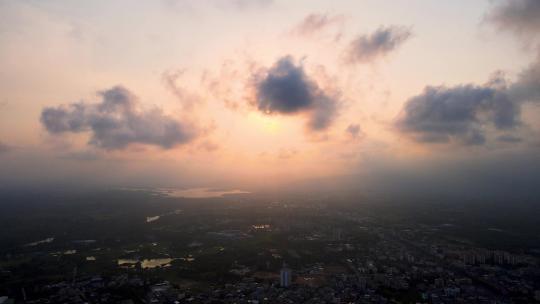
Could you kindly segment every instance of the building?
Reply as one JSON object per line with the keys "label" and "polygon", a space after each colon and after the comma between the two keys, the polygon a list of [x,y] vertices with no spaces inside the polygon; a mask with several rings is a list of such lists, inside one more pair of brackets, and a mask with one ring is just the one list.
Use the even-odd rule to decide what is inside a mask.
{"label": "building", "polygon": [[290,268],[289,269],[285,263],[284,263],[282,268],[280,272],[280,286],[283,287],[288,287],[291,285],[292,277],[292,272]]}

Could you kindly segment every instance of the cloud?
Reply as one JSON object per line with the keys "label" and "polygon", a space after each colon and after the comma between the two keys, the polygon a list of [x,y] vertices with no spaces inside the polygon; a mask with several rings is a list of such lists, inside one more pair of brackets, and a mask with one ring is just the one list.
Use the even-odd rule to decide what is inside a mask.
{"label": "cloud", "polygon": [[354,63],[360,63],[373,61],[381,57],[383,57],[400,46],[411,37],[412,33],[408,28],[400,26],[389,26],[387,27],[380,27],[374,32],[368,35],[367,34],[359,36],[350,43],[346,55],[347,61]]}
{"label": "cloud", "polygon": [[[498,0],[495,5],[487,15],[487,19],[501,30],[513,32],[527,44],[536,43],[540,42],[540,11],[540,1],[534,0]],[[516,82],[511,86],[510,90],[513,98],[523,102],[536,102],[540,101],[540,44],[537,44],[537,58],[525,69],[519,74]]]}
{"label": "cloud", "polygon": [[168,90],[179,100],[182,105],[184,110],[190,110],[196,105],[202,101],[198,97],[191,93],[183,87],[179,86],[177,83],[180,78],[184,75],[185,71],[183,70],[177,70],[175,71],[167,71],[162,74],[162,79],[163,83]]}
{"label": "cloud", "polygon": [[317,32],[321,31],[330,26],[341,23],[344,19],[342,15],[330,16],[327,14],[321,14],[313,13],[308,15],[294,28],[292,32],[299,35],[306,36],[312,35]]}
{"label": "cloud", "polygon": [[508,30],[513,32],[523,38],[540,38],[540,1],[536,0],[499,0],[497,5],[487,14],[487,19],[492,22],[501,30]]}
{"label": "cloud", "polygon": [[460,85],[450,88],[442,86],[437,87],[429,86],[420,94],[409,99],[404,106],[402,114],[397,122],[397,126],[401,131],[410,135],[419,142],[432,143],[439,143],[456,142],[467,145],[476,145],[486,143],[486,132],[491,129],[502,131],[514,129],[521,125],[520,114],[520,104],[510,99],[507,93],[506,89],[487,86]]}
{"label": "cloud", "polygon": [[213,152],[221,148],[220,147],[218,144],[210,141],[205,141],[200,144],[199,144],[197,148],[201,150],[203,150],[207,152]]}
{"label": "cloud", "polygon": [[75,103],[65,106],[47,107],[42,110],[41,117],[41,122],[49,133],[57,135],[68,133],[75,133],[90,132],[91,136],[89,141],[90,145],[109,150],[122,149],[132,144],[142,144],[158,146],[164,149],[169,149],[182,144],[188,143],[196,137],[197,133],[194,127],[189,124],[180,122],[165,114],[159,109],[144,111],[138,109],[136,96],[121,86],[117,86],[99,93],[103,101],[97,104]]}
{"label": "cloud", "polygon": [[241,9],[259,7],[265,7],[270,5],[273,4],[274,0],[211,0],[211,2],[220,7],[231,6],[235,8]]}
{"label": "cloud", "polygon": [[520,73],[516,82],[512,85],[510,89],[513,97],[520,101],[529,102],[540,102],[540,53],[538,59]]}
{"label": "cloud", "polygon": [[329,97],[325,95],[322,95],[316,98],[312,112],[310,117],[308,121],[308,126],[310,130],[319,131],[326,130],[333,122],[337,114],[337,109],[338,103],[333,100]]}
{"label": "cloud", "polygon": [[279,60],[268,72],[266,76],[257,85],[257,97],[258,109],[266,113],[271,113],[276,112],[288,114],[297,112],[312,108],[315,102],[315,98],[314,93],[317,89],[316,85],[308,79],[304,72],[303,67],[295,65],[291,57],[284,57]]}
{"label": "cloud", "polygon": [[345,130],[345,132],[350,138],[354,140],[359,138],[362,137],[363,133],[361,128],[359,124],[350,124]]}
{"label": "cloud", "polygon": [[523,140],[519,137],[511,135],[501,135],[497,137],[497,140],[501,142],[512,143],[517,143],[522,141]]}
{"label": "cloud", "polygon": [[273,4],[274,0],[163,0],[163,1],[167,8],[180,8],[185,10],[187,8],[192,8],[196,6],[201,4],[206,5],[210,5],[220,9],[231,9],[240,10],[260,8],[266,7]]}
{"label": "cloud", "polygon": [[[485,86],[462,85],[449,88],[427,86],[422,94],[411,98],[406,102],[401,115],[396,124],[401,131],[410,135],[417,141],[426,143],[439,142],[458,142],[462,144],[485,144],[487,133],[491,131],[506,131],[503,135],[495,133],[497,141],[511,144],[521,142],[522,138],[512,133],[522,124],[521,119],[521,106],[528,102],[540,102],[540,53],[538,59],[520,73],[516,81],[508,84],[503,74],[499,71]],[[496,6],[487,14],[487,18],[502,30],[508,30],[529,41],[540,36],[540,1],[532,0],[500,0]]]}
{"label": "cloud", "polygon": [[289,149],[281,148],[277,156],[278,158],[282,160],[294,158],[297,154],[298,156],[298,151],[294,149]]}
{"label": "cloud", "polygon": [[256,105],[259,111],[269,115],[274,114],[294,115],[299,114],[304,114],[308,116],[308,129],[315,131],[325,130],[330,126],[337,114],[338,100],[330,96],[319,87],[316,82],[309,78],[306,74],[302,65],[297,65],[290,56],[285,56],[280,59],[269,69],[264,74],[255,76]]}

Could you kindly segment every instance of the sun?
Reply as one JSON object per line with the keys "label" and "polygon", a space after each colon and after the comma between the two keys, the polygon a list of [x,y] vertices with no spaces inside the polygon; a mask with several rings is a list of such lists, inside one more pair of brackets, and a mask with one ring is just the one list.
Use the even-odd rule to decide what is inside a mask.
{"label": "sun", "polygon": [[278,117],[270,115],[266,115],[258,112],[253,112],[248,115],[248,120],[250,123],[250,125],[255,125],[259,129],[267,133],[272,134],[278,134],[281,128],[281,124]]}

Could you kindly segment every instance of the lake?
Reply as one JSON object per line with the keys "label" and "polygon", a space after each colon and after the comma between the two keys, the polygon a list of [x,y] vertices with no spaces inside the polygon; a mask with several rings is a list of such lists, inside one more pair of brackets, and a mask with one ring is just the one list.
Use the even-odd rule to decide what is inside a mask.
{"label": "lake", "polygon": [[194,188],[186,189],[164,188],[155,189],[158,193],[166,195],[172,197],[197,198],[212,198],[223,197],[224,195],[239,194],[249,194],[250,192],[242,190],[235,189],[231,190],[220,189],[206,188]]}
{"label": "lake", "polygon": [[[175,259],[169,258],[158,258],[156,259],[144,259],[140,261],[141,262],[141,267],[144,269],[154,268],[159,267],[166,267],[170,266],[170,263]],[[117,261],[117,265],[123,267],[134,267],[137,262],[138,264],[139,260],[135,259],[120,259]]]}

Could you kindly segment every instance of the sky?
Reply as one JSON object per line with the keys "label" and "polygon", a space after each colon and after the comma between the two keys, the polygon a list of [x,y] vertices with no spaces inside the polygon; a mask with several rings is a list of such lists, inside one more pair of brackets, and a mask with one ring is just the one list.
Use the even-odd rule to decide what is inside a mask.
{"label": "sky", "polygon": [[289,185],[312,179],[344,180],[352,187],[369,185],[380,189],[409,188],[417,192],[439,189],[452,193],[478,194],[493,191],[524,194],[540,183],[540,2],[533,0],[459,0],[451,1],[395,0],[328,1],[314,0],[179,0],[135,1],[0,0],[0,181],[4,187],[83,185],[135,187],[218,187],[255,188]]}

